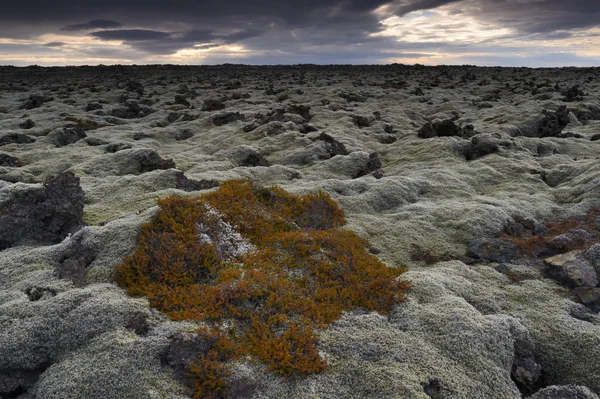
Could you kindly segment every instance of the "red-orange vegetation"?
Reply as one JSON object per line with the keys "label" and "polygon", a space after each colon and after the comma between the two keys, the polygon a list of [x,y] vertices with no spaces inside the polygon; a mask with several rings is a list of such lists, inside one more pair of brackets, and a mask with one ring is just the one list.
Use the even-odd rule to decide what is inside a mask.
{"label": "red-orange vegetation", "polygon": [[399,277],[406,269],[388,267],[367,251],[368,243],[351,231],[340,229],[345,223],[343,210],[324,192],[302,195],[293,195],[277,187],[263,188],[249,180],[233,180],[222,183],[219,189],[195,198],[170,197],[159,201],[160,208],[153,220],[142,227],[135,252],[117,267],[116,281],[132,295],[146,296],[152,305],[176,320],[192,320],[205,323],[210,329],[201,332],[211,346],[210,350],[189,367],[189,375],[195,379],[194,398],[226,398],[227,380],[231,373],[228,362],[244,357],[267,364],[270,371],[288,378],[302,377],[326,370],[328,366],[317,350],[318,336],[315,329],[325,328],[340,317],[343,311],[358,308],[377,311],[385,315],[399,302],[406,299],[405,292],[411,284]]}
{"label": "red-orange vegetation", "polygon": [[[545,223],[545,230],[543,234],[536,235],[530,234],[525,234],[519,237],[505,234],[501,237],[514,243],[517,247],[520,254],[526,257],[531,257],[550,256],[560,253],[564,253],[575,250],[581,250],[585,249],[595,242],[600,242],[600,232],[597,227],[597,221],[600,216],[600,208],[593,208],[586,214],[577,218],[571,218],[563,220],[552,220]],[[557,243],[552,240],[557,237],[570,232],[574,230],[583,230],[588,233],[586,237],[581,236],[580,238]]]}

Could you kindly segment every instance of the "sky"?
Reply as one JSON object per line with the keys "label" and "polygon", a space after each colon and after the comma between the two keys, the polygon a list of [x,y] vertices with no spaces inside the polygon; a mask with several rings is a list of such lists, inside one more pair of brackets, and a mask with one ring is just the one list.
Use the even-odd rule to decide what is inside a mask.
{"label": "sky", "polygon": [[29,0],[25,3],[6,1],[0,8],[0,65],[36,65],[189,64],[193,65],[230,63],[259,65],[270,64],[406,64],[552,67],[559,66],[600,66],[600,0],[255,0],[89,0]]}

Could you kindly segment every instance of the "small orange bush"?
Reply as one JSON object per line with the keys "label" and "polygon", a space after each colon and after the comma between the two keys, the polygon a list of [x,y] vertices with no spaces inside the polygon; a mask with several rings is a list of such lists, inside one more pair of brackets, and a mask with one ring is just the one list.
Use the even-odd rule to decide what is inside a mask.
{"label": "small orange bush", "polygon": [[353,232],[339,229],[345,222],[343,210],[324,192],[304,195],[293,195],[277,187],[266,188],[257,186],[251,180],[233,180],[222,183],[219,189],[196,198],[171,197],[159,201],[160,209],[152,221],[142,227],[135,253],[117,267],[116,281],[132,295],[146,296],[152,305],[176,320],[192,320],[207,324],[211,329],[201,332],[212,348],[189,368],[189,375],[195,379],[194,398],[226,398],[227,378],[232,374],[227,362],[243,356],[267,364],[270,371],[288,378],[301,377],[326,370],[328,365],[318,354],[316,328],[325,328],[340,317],[344,310],[361,308],[387,314],[398,301],[404,301],[409,282],[399,279],[405,268],[389,268],[366,250],[368,244]]}
{"label": "small orange bush", "polygon": [[[543,235],[538,235],[526,234],[520,237],[512,236],[505,233],[500,237],[515,243],[521,255],[530,258],[542,256],[550,256],[560,253],[564,253],[575,250],[581,250],[585,249],[595,242],[600,242],[600,233],[596,227],[597,219],[600,215],[600,208],[592,208],[584,215],[578,218],[571,218],[564,220],[550,220],[545,223],[546,230]],[[576,229],[584,230],[589,233],[589,240],[581,239],[570,242],[567,245],[559,247],[551,241],[552,239]]]}

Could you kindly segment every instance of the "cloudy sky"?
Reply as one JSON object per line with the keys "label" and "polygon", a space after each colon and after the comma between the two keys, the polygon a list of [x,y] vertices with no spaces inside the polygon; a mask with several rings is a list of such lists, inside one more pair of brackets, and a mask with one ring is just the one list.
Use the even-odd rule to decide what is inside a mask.
{"label": "cloudy sky", "polygon": [[4,2],[0,10],[0,65],[168,64],[218,64],[226,62],[252,64],[376,64],[393,63],[438,65],[443,64],[463,64],[517,66],[600,66],[600,0],[255,0],[113,0],[93,1],[71,0],[28,0],[25,4],[17,1]]}

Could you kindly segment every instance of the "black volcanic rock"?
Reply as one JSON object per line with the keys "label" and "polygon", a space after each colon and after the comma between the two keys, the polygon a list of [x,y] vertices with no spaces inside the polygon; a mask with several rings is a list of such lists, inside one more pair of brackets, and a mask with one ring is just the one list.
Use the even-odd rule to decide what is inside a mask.
{"label": "black volcanic rock", "polygon": [[212,120],[214,125],[216,126],[220,126],[236,121],[242,121],[246,120],[244,115],[239,113],[240,112],[236,112],[234,113],[230,113],[222,114],[215,116]]}
{"label": "black volcanic rock", "polygon": [[79,178],[74,176],[71,172],[65,172],[41,185],[33,185],[24,189],[13,189],[13,185],[2,189],[5,193],[0,202],[0,250],[22,243],[33,243],[49,244],[61,242],[68,234],[76,232],[84,225],[83,218],[84,193],[79,184]]}
{"label": "black volcanic rock", "polygon": [[428,122],[419,129],[418,133],[417,133],[419,137],[424,138],[440,137],[449,136],[455,136],[462,137],[464,134],[462,128],[455,123],[452,119],[445,119],[447,120],[432,122],[434,123]]}
{"label": "black volcanic rock", "polygon": [[43,96],[39,95],[31,95],[28,100],[19,107],[19,109],[27,109],[27,110],[41,107],[45,102],[51,101],[54,99],[52,98],[47,98]]}
{"label": "black volcanic rock", "polygon": [[338,155],[348,155],[349,153],[344,145],[335,139],[331,136],[323,132],[318,136],[311,141],[322,141],[326,144],[326,148],[331,158],[332,157]]}
{"label": "black volcanic rock", "polygon": [[176,95],[174,100],[175,104],[182,105],[188,107],[191,105],[185,96],[181,95]]}
{"label": "black volcanic rock", "polygon": [[123,119],[132,119],[141,118],[146,116],[156,111],[147,107],[142,107],[137,103],[133,101],[127,101],[124,108],[116,108],[111,111],[111,115]]}
{"label": "black volcanic rock", "polygon": [[203,111],[212,111],[221,110],[225,108],[225,104],[218,100],[212,99],[206,99],[208,100],[204,100],[203,105],[201,109]]}
{"label": "black volcanic rock", "polygon": [[19,127],[22,129],[30,129],[34,127],[35,127],[35,122],[31,119],[27,119],[26,121],[19,124]]}
{"label": "black volcanic rock", "polygon": [[540,138],[549,137],[557,137],[567,125],[569,122],[569,109],[563,105],[558,108],[555,112],[544,110],[541,115],[534,120],[518,127],[522,135],[528,137],[536,137]]}
{"label": "black volcanic rock", "polygon": [[0,146],[6,145],[11,143],[22,144],[32,143],[36,141],[36,139],[27,135],[19,133],[6,133],[0,135]]}
{"label": "black volcanic rock", "polygon": [[87,136],[83,129],[78,126],[73,124],[69,124],[61,129],[56,130],[50,133],[46,136],[48,140],[58,147],[62,147],[76,142],[87,137]]}
{"label": "black volcanic rock", "polygon": [[0,153],[0,166],[16,167],[20,167],[22,165],[21,164],[20,160],[16,157],[12,156],[8,154]]}

